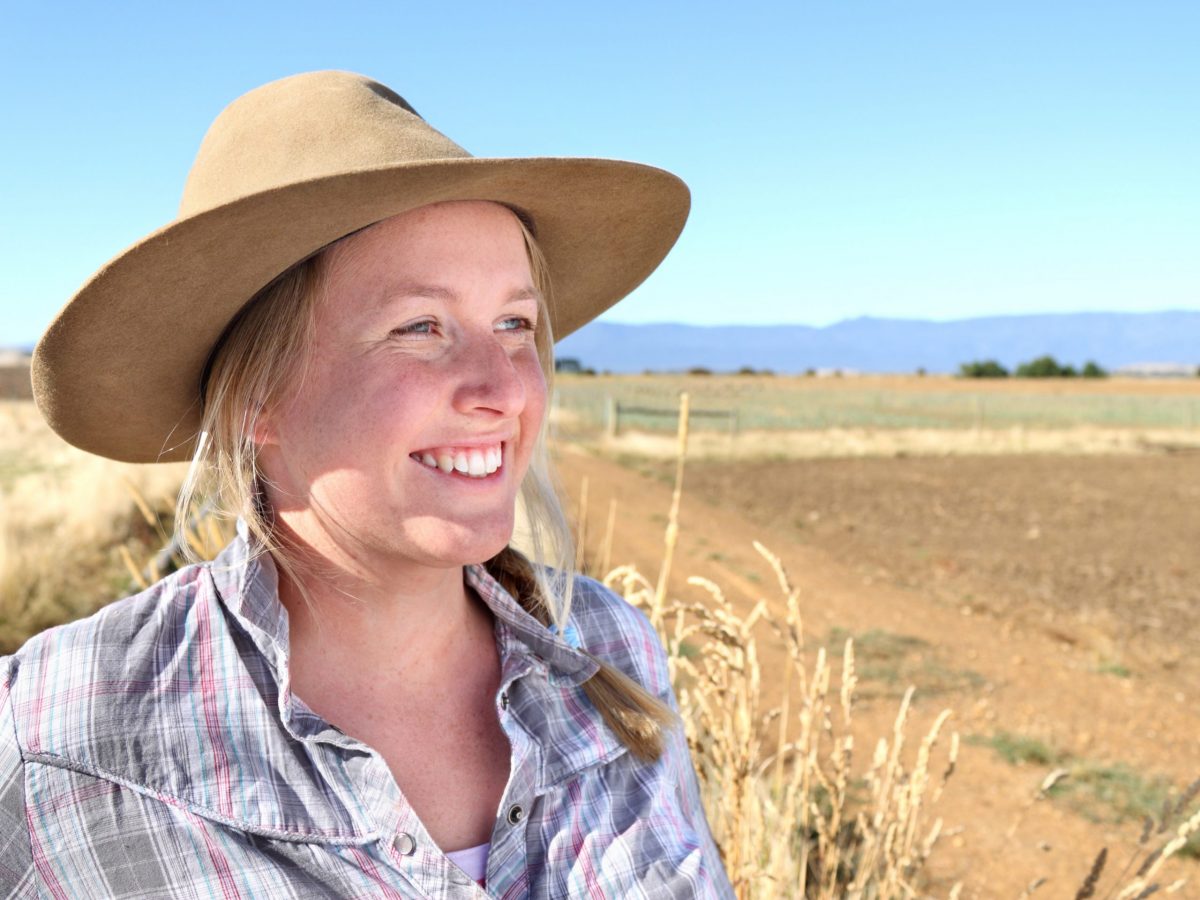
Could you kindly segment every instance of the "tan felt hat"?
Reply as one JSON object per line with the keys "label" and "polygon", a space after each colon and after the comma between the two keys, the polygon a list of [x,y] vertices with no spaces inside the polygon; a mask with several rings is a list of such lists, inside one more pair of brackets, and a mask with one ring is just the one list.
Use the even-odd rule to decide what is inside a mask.
{"label": "tan felt hat", "polygon": [[556,339],[571,333],[628,294],[658,266],[681,232],[690,204],[688,188],[677,176],[650,166],[616,160],[557,158],[475,158],[429,125],[394,91],[361,75],[333,70],[295,75],[250,91],[225,108],[207,132],[188,178],[177,218],[107,262],[59,312],[36,347],[32,371],[35,401],[52,428],[72,444],[99,455],[132,462],[173,461],[190,457],[200,424],[200,382],[208,357],[227,324],[257,291],[290,266],[337,239],[370,224],[423,205],[450,200],[494,200],[520,211],[530,224],[549,265],[553,287],[550,322]]}

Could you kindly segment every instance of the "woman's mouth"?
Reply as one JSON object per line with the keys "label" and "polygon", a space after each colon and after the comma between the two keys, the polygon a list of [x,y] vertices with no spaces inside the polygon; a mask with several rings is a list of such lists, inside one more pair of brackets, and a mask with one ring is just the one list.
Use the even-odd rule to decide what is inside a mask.
{"label": "woman's mouth", "polygon": [[503,451],[503,443],[493,445],[472,447],[446,447],[430,448],[410,454],[411,458],[430,468],[438,469],[447,474],[455,473],[470,478],[485,478],[493,474],[502,467]]}

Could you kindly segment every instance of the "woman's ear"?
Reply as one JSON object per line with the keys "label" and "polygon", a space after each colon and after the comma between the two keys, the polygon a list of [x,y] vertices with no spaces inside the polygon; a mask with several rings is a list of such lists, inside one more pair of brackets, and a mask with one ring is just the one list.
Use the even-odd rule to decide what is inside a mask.
{"label": "woman's ear", "polygon": [[251,424],[250,435],[253,442],[258,448],[278,443],[278,438],[271,414],[262,404],[257,404],[251,414]]}

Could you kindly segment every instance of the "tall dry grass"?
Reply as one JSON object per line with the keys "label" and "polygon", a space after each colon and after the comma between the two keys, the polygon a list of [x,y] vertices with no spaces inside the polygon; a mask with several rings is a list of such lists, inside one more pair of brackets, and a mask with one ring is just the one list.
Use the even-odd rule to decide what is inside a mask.
{"label": "tall dry grass", "polygon": [[47,627],[88,614],[132,588],[124,558],[130,546],[139,556],[165,534],[158,517],[175,495],[182,478],[182,466],[135,466],[102,459],[67,445],[47,428],[31,402],[0,401],[0,653],[11,652],[30,636]]}
{"label": "tall dry grass", "polygon": [[[916,764],[908,769],[902,760],[912,691],[902,701],[891,736],[879,739],[870,763],[859,777],[854,773],[852,723],[856,679],[852,641],[846,643],[839,689],[831,694],[831,668],[823,647],[810,658],[804,647],[795,594],[778,562],[763,548],[788,594],[788,617],[783,623],[774,619],[765,600],[741,616],[716,584],[696,577],[688,580],[708,594],[708,602],[656,601],[655,585],[631,567],[616,568],[604,580],[652,617],[669,648],[668,659],[713,832],[739,898],[884,898],[924,896],[920,878],[942,828],[940,818],[929,824],[928,807],[935,803],[954,767],[958,741],[955,733],[941,765],[934,771],[933,754],[949,711],[944,711],[920,743]],[[764,627],[787,640],[791,668],[785,675],[785,700],[779,708],[763,709],[758,639]],[[854,792],[865,795],[861,803],[851,799]]]}
{"label": "tall dry grass", "polygon": [[[958,733],[950,734],[949,746],[935,772],[934,753],[950,710],[943,711],[920,742],[914,764],[906,766],[904,756],[911,687],[902,701],[890,736],[880,738],[866,770],[855,774],[852,727],[856,679],[852,641],[847,640],[837,693],[831,691],[832,670],[824,647],[810,656],[805,644],[798,592],[780,560],[760,544],[754,545],[777,579],[785,612],[780,618],[764,598],[742,615],[714,582],[694,577],[687,580],[706,595],[706,602],[669,599],[667,589],[680,532],[680,510],[688,442],[688,395],[681,395],[675,484],[665,533],[662,565],[654,583],[629,565],[606,573],[603,581],[645,612],[663,639],[710,825],[739,898],[895,898],[924,896],[922,877],[943,825],[929,813],[956,766]],[[764,629],[787,644],[789,666],[783,674],[781,706],[765,710],[758,647]],[[949,896],[958,897],[962,885],[954,885]]]}

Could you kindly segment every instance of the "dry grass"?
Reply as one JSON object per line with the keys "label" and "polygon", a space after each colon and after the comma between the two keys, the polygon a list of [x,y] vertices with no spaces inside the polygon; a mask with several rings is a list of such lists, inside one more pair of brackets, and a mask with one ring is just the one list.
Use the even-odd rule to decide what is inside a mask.
{"label": "dry grass", "polygon": [[[755,546],[773,571],[786,601],[786,620],[777,622],[762,599],[743,617],[716,584],[701,578],[688,579],[709,596],[705,603],[668,600],[666,589],[679,532],[679,515],[688,439],[688,395],[682,395],[676,478],[665,536],[663,563],[655,585],[630,566],[607,573],[604,582],[643,609],[663,638],[692,753],[701,781],[708,818],[739,898],[896,898],[921,896],[921,872],[941,833],[941,819],[928,823],[927,807],[935,803],[954,767],[959,739],[954,733],[938,775],[931,768],[934,751],[950,710],[943,711],[919,745],[915,763],[908,769],[903,760],[912,689],[904,696],[890,737],[880,739],[862,777],[854,776],[852,724],[856,679],[852,640],[845,643],[839,691],[831,695],[831,669],[824,648],[817,650],[810,673],[797,592],[779,559],[761,545]],[[763,709],[758,641],[763,628],[785,641],[791,666],[783,675],[782,706]],[[855,804],[850,797],[857,790],[865,799]]]}
{"label": "dry grass", "polygon": [[[1177,893],[1187,884],[1186,879],[1177,879],[1164,887],[1156,878],[1167,860],[1181,853],[1196,834],[1200,833],[1200,808],[1188,815],[1188,808],[1200,793],[1200,779],[1197,779],[1174,800],[1165,801],[1159,817],[1145,816],[1137,843],[1130,851],[1125,865],[1111,880],[1110,887],[1103,896],[1117,900],[1140,900],[1162,890],[1166,893]],[[1102,848],[1075,896],[1077,900],[1095,896],[1108,858],[1108,848]],[[1060,779],[1048,780],[1047,791]]]}
{"label": "dry grass", "polygon": [[102,459],[66,445],[46,427],[30,402],[1,402],[0,407],[0,653],[11,652],[33,634],[49,626],[87,615],[132,587],[121,550],[129,545],[138,556],[162,541],[159,514],[172,503],[184,470],[179,466],[134,466]]}
{"label": "dry grass", "polygon": [[[929,825],[927,807],[935,803],[955,765],[957,734],[935,775],[931,759],[949,711],[942,712],[919,746],[915,765],[906,769],[902,754],[912,690],[903,699],[890,737],[878,740],[872,761],[860,778],[854,775],[851,729],[856,681],[852,640],[846,643],[839,691],[831,695],[831,670],[824,648],[817,650],[810,673],[793,589],[788,588],[789,614],[784,624],[771,619],[764,601],[741,617],[717,585],[703,579],[688,579],[709,594],[708,603],[655,602],[655,586],[630,567],[615,569],[605,580],[652,616],[670,649],[669,661],[710,821],[739,897],[913,897],[922,895],[919,876],[942,831],[940,818]],[[792,666],[782,707],[762,709],[758,633],[763,628],[784,633]],[[866,793],[863,803],[852,803],[854,792]]]}

